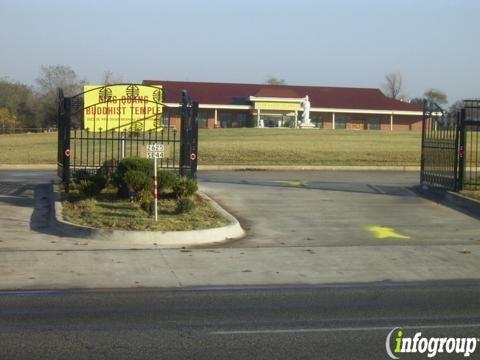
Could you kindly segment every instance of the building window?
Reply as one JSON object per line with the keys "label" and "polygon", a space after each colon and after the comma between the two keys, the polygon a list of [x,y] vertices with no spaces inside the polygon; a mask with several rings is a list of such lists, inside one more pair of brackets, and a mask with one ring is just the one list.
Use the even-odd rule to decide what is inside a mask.
{"label": "building window", "polygon": [[197,119],[198,121],[198,127],[201,128],[207,128],[208,126],[208,115],[207,113],[202,111],[203,112],[199,112],[198,115]]}
{"label": "building window", "polygon": [[243,113],[238,113],[236,117],[237,121],[237,127],[246,127],[247,125],[247,114]]}
{"label": "building window", "polygon": [[380,130],[380,120],[378,119],[369,119],[368,124],[368,128],[371,130]]}
{"label": "building window", "polygon": [[324,126],[323,120],[322,116],[318,115],[313,115],[311,119],[311,123],[315,125],[316,128],[323,128]]}
{"label": "building window", "polygon": [[231,128],[232,126],[232,114],[228,112],[221,112],[219,115],[220,127],[225,128]]}
{"label": "building window", "polygon": [[337,116],[335,120],[335,129],[346,129],[347,125],[347,118],[343,116]]}

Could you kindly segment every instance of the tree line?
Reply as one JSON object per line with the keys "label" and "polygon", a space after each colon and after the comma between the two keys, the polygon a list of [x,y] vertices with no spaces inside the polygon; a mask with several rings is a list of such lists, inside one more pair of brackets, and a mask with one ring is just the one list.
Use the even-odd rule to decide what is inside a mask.
{"label": "tree line", "polygon": [[[62,88],[65,96],[72,96],[82,92],[83,87],[86,83],[86,79],[80,78],[70,66],[61,65],[41,65],[38,78],[35,81],[36,86],[30,86],[4,78],[0,78],[0,133],[10,133],[28,131],[38,131],[51,129],[56,127],[58,107],[58,88]],[[104,72],[102,83],[107,84],[121,81],[121,78],[108,70]]]}
{"label": "tree line", "polygon": [[[63,88],[65,96],[72,96],[81,92],[86,82],[85,78],[80,78],[70,66],[60,65],[41,65],[39,77],[35,81],[35,87],[12,81],[5,78],[0,78],[0,133],[9,133],[17,131],[38,131],[44,129],[56,128],[57,114],[58,88]],[[425,99],[444,107],[448,102],[447,96],[443,91],[436,89],[430,89],[425,92],[422,97],[415,97],[408,100],[404,91],[403,78],[401,74],[397,72],[386,74],[382,89],[385,95],[391,98],[421,105]],[[121,83],[123,79],[107,69],[103,76],[103,84]],[[266,79],[266,84],[277,85],[286,85],[285,80],[271,76]],[[461,106],[461,101],[456,101],[449,110],[455,110]]]}
{"label": "tree line", "polygon": [[[448,97],[446,93],[441,90],[432,88],[428,89],[423,95],[423,97],[414,97],[410,99],[408,97],[405,93],[404,88],[403,77],[401,73],[397,72],[393,72],[385,75],[385,80],[382,86],[382,89],[385,95],[390,98],[403,101],[422,106],[425,99],[426,100],[431,103],[435,103],[441,107],[448,105]],[[460,100],[455,102],[450,106],[449,111],[453,112],[462,107],[463,102]]]}

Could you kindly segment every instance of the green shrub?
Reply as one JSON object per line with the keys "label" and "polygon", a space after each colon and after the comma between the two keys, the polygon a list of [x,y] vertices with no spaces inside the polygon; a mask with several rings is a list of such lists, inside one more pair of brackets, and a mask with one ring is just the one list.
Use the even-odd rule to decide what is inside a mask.
{"label": "green shrub", "polygon": [[123,179],[130,193],[135,193],[135,198],[138,199],[138,197],[141,192],[150,191],[152,190],[152,180],[150,176],[141,171],[135,170],[129,170],[124,174]]}
{"label": "green shrub", "polygon": [[176,174],[174,172],[167,170],[160,170],[157,175],[158,187],[159,193],[165,193],[167,189],[168,190],[174,189],[173,188],[173,187],[177,178]]}
{"label": "green shrub", "polygon": [[147,190],[144,190],[138,193],[136,201],[140,202],[140,207],[145,211],[150,214],[154,213],[153,212],[154,204],[154,198],[152,192]]}
{"label": "green shrub", "polygon": [[106,178],[100,175],[96,175],[86,179],[78,181],[78,190],[81,195],[88,198],[97,196],[105,187],[107,183]]}
{"label": "green shrub", "polygon": [[111,181],[113,177],[116,168],[117,168],[118,164],[117,160],[113,159],[111,159],[103,162],[102,166],[97,170],[97,175],[100,175],[106,178],[107,182]]}
{"label": "green shrub", "polygon": [[188,198],[192,196],[198,189],[198,188],[197,184],[195,180],[184,177],[180,177],[182,178],[177,178],[172,188],[175,198],[179,199],[182,198]]}
{"label": "green shrub", "polygon": [[195,208],[195,204],[193,200],[189,197],[181,197],[177,199],[176,208],[176,212],[180,214],[190,212],[194,210]]}
{"label": "green shrub", "polygon": [[78,184],[79,184],[81,180],[85,180],[89,179],[92,175],[88,170],[84,169],[81,169],[74,171],[72,175],[73,181]]}
{"label": "green shrub", "polygon": [[129,190],[127,185],[124,179],[125,174],[129,171],[140,171],[149,177],[151,170],[151,163],[148,159],[138,158],[125,158],[119,162],[117,168],[114,173],[112,179],[113,184],[117,187],[118,191],[118,196],[126,199],[129,195]]}

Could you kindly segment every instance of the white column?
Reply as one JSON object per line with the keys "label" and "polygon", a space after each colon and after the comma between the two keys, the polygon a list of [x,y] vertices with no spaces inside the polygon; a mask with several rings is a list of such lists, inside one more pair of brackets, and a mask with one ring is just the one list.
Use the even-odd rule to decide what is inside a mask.
{"label": "white column", "polygon": [[390,116],[390,131],[393,131],[393,112]]}
{"label": "white column", "polygon": [[257,109],[257,126],[255,127],[261,127],[260,124],[260,109]]}
{"label": "white column", "polygon": [[214,110],[214,128],[218,127],[217,126],[218,118],[218,112],[216,108]]}
{"label": "white column", "polygon": [[332,129],[335,129],[335,114],[336,113],[332,112]]}

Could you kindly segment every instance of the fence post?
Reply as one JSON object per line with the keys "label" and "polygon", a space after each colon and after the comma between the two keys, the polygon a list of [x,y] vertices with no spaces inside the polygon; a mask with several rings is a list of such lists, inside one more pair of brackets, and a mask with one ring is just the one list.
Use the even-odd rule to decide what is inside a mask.
{"label": "fence post", "polygon": [[427,118],[426,114],[427,108],[427,102],[425,98],[423,101],[422,127],[421,150],[421,161],[420,168],[421,166],[420,173],[420,184],[424,184],[424,165],[425,167],[424,161],[425,163],[424,156],[425,156],[424,151],[424,147],[426,132],[426,126]]}
{"label": "fence post", "polygon": [[466,143],[465,120],[466,112],[465,108],[462,108],[460,113],[459,130],[458,128],[459,134],[459,138],[458,157],[458,177],[457,192],[463,189],[464,182],[465,166],[465,160],[466,148],[465,150]]}

